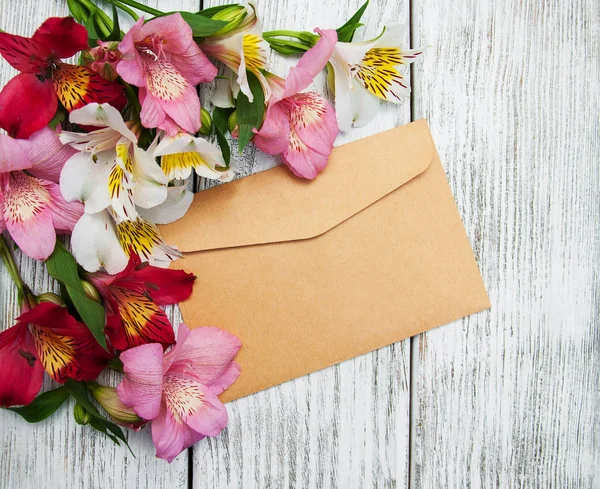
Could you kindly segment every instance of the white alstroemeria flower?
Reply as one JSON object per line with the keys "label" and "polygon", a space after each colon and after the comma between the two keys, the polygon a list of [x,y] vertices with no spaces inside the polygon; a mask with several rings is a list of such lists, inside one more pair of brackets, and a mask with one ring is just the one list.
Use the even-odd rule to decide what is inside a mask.
{"label": "white alstroemeria flower", "polygon": [[254,74],[261,84],[265,95],[265,103],[269,101],[270,87],[262,71],[268,67],[269,45],[262,37],[262,29],[256,15],[254,6],[250,5],[246,16],[239,26],[223,35],[211,36],[205,39],[201,45],[202,51],[223,63],[237,75],[237,79],[220,80],[218,84],[235,93],[238,89],[248,97],[249,101],[253,102],[253,96],[247,78],[247,70]]}
{"label": "white alstroemeria flower", "polygon": [[[147,261],[153,266],[167,267],[170,262],[181,256],[180,252],[164,243],[156,226],[152,223],[139,216],[132,220],[120,220],[112,210],[107,209],[93,214],[84,214],[74,227],[71,238],[71,245],[73,254],[78,263],[89,272],[94,272],[102,268],[110,274],[120,273],[128,264],[130,253],[137,254],[142,261]],[[165,211],[168,216],[170,211]]]}
{"label": "white alstroemeria flower", "polygon": [[334,75],[335,109],[340,130],[347,131],[353,126],[361,127],[367,124],[376,114],[381,100],[397,103],[408,97],[410,90],[405,68],[423,53],[423,49],[405,50],[402,46],[406,31],[406,25],[395,24],[390,26],[377,38],[370,41],[355,43],[338,42],[330,60]]}
{"label": "white alstroemeria flower", "polygon": [[137,217],[136,207],[147,208],[155,207],[167,199],[167,180],[151,153],[146,152],[137,146],[137,137],[131,130],[132,123],[125,123],[118,110],[109,105],[93,103],[70,113],[70,121],[79,125],[99,127],[98,129],[86,134],[69,132],[61,132],[60,137],[61,141],[81,151],[67,161],[62,171],[60,180],[61,192],[67,201],[82,201],[85,205],[85,212],[89,214],[97,213],[110,207],[119,219],[133,219]]}
{"label": "white alstroemeria flower", "polygon": [[233,177],[233,171],[218,169],[226,166],[221,152],[217,146],[202,138],[185,133],[180,133],[174,137],[164,135],[152,153],[154,157],[160,157],[162,170],[169,181],[176,179],[184,180],[191,176],[192,167],[200,177],[217,180],[224,182],[230,181]]}

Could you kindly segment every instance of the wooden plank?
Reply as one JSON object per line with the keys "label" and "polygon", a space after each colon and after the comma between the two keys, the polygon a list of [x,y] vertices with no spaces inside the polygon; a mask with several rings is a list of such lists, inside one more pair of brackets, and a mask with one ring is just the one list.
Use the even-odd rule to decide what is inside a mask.
{"label": "wooden plank", "polygon": [[[194,447],[193,484],[195,488],[328,488],[397,488],[408,487],[408,464],[410,340],[378,351],[228,404],[230,419],[229,428],[219,438],[201,441]],[[340,2],[286,1],[276,2],[259,2],[257,8],[265,30],[281,29],[310,30],[316,27],[334,28],[343,24],[361,4],[363,0],[345,0]],[[366,40],[374,37],[380,30],[382,20],[408,22],[408,1],[385,0],[372,3],[365,16]],[[368,126],[338,136],[337,145],[409,122],[411,109],[407,103],[400,107],[389,104],[384,106],[379,117]],[[241,156],[233,152],[243,176],[272,167],[278,161],[249,146]],[[274,53],[270,70],[284,77],[298,58],[284,58]],[[322,73],[313,85],[316,90],[325,93],[325,77]],[[205,0],[204,7],[228,3],[224,0]],[[205,105],[210,97],[210,90],[205,90],[202,98]],[[359,31],[357,41],[364,34]]]}
{"label": "wooden plank", "polygon": [[[143,487],[181,489],[188,487],[188,456],[185,452],[171,464],[155,458],[153,445],[148,429],[138,433],[129,432],[129,442],[136,457],[132,456],[126,448],[114,446],[111,441],[89,428],[79,426],[72,420],[72,405],[62,409],[50,419],[37,425],[29,425],[15,414],[0,409],[0,487],[4,489],[29,488],[62,488],[75,489],[105,487]],[[34,0],[3,0],[0,4],[0,27],[8,32],[29,35],[48,17],[67,15],[66,1],[60,0],[41,2]],[[10,279],[3,266],[0,267],[0,329],[9,328],[18,312],[16,297]],[[42,264],[17,253],[17,260],[24,278],[36,293],[50,290],[53,286]],[[198,0],[153,0],[146,3],[158,8],[168,10],[196,10],[199,5]],[[0,86],[4,86],[16,73],[3,59],[0,63]],[[170,318],[176,324],[181,321],[178,309],[170,308]],[[122,26],[132,25],[129,18],[122,17]],[[53,382],[47,381],[43,388],[50,389]],[[116,382],[118,378],[112,377],[108,381]]]}
{"label": "wooden plank", "polygon": [[599,325],[600,208],[598,204],[600,141],[598,83],[600,79],[599,52],[600,11],[596,0],[529,2],[510,0],[503,2],[413,0],[414,39],[432,45],[421,69],[416,72],[415,118],[428,118],[491,298],[493,309],[420,336],[414,353],[411,487],[527,487],[600,488],[600,334]]}

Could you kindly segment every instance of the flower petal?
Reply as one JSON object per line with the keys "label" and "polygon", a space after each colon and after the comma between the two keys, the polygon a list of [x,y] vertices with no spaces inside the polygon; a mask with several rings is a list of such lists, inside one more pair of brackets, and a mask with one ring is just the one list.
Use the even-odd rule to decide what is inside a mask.
{"label": "flower petal", "polygon": [[123,270],[128,262],[128,256],[123,250],[118,240],[114,222],[109,213],[105,211],[95,214],[84,214],[74,227],[71,239],[71,245],[73,254],[80,265],[89,272],[94,272],[103,267],[109,274],[114,274]]}
{"label": "flower petal", "polygon": [[52,71],[52,79],[57,96],[65,108],[70,112],[91,103],[109,104],[121,110],[125,106],[126,100],[122,85],[116,82],[112,82],[104,79],[90,68],[85,66],[79,66],[63,63],[58,63],[56,67]]}
{"label": "flower petal", "polygon": [[78,202],[67,203],[62,196],[59,185],[52,182],[45,182],[44,186],[50,195],[50,199],[49,206],[52,212],[54,228],[59,232],[71,233],[75,225],[84,213],[84,206]]}
{"label": "flower petal", "polygon": [[297,93],[306,88],[310,85],[317,74],[322,71],[327,64],[334,50],[337,40],[337,32],[331,29],[321,30],[316,30],[321,36],[316,45],[307,51],[300,59],[295,67],[291,68],[285,82],[285,89],[283,97],[288,97]]}
{"label": "flower petal", "polygon": [[122,221],[117,224],[117,235],[123,251],[128,255],[132,252],[137,254],[143,261],[149,261],[152,265],[168,263],[182,256],[180,252],[164,243],[163,239],[155,225],[139,217],[134,220],[126,220]]}
{"label": "flower petal", "polygon": [[167,190],[167,199],[161,204],[155,207],[148,209],[138,208],[139,215],[146,220],[158,224],[167,224],[175,221],[183,217],[186,213],[193,201],[194,193],[189,191],[185,185],[170,187]]}
{"label": "flower petal", "polygon": [[227,424],[228,418],[226,409],[213,391],[193,376],[181,374],[169,374],[164,377],[163,389],[167,410],[172,412],[197,433],[208,436],[217,436]]}
{"label": "flower petal", "polygon": [[123,363],[125,376],[123,381],[117,387],[117,392],[122,402],[133,409],[139,416],[147,420],[151,420],[157,417],[160,411],[163,386],[163,348],[160,344],[154,343],[139,346],[121,353],[120,359]]}
{"label": "flower petal", "polygon": [[264,123],[259,131],[255,133],[253,142],[259,149],[267,154],[274,155],[282,153],[288,149],[290,142],[290,125],[288,117],[281,105],[278,102],[277,104],[269,106]]}
{"label": "flower petal", "polygon": [[183,18],[179,12],[172,14],[154,18],[142,25],[139,34],[139,38],[142,39],[153,36],[160,36],[163,40],[165,51],[176,54],[180,54],[186,51],[189,45],[194,42],[191,27]]}
{"label": "flower petal", "polygon": [[[125,123],[121,114],[118,110],[109,104],[90,103],[82,108],[72,111],[69,118],[71,123],[78,124],[84,126],[93,126],[110,128],[126,138],[133,143],[137,143],[137,138]],[[90,136],[94,134],[93,131]]]}
{"label": "flower petal", "polygon": [[328,101],[318,94],[314,92],[297,93],[290,98],[291,102],[288,107],[290,122],[292,129],[304,143],[312,149],[324,155],[330,155],[333,148],[333,145],[339,131],[335,113]]}
{"label": "flower petal", "polygon": [[8,187],[4,194],[3,211],[6,227],[14,240],[24,253],[33,258],[43,260],[47,259],[54,249],[56,238],[51,209],[49,205],[51,197],[41,180],[28,176],[21,172],[13,172],[9,174]]}
{"label": "flower petal", "polygon": [[[212,327],[201,327],[190,330],[182,345],[179,337],[176,347],[180,346],[172,358],[172,362],[168,370],[168,374],[177,373],[191,373],[203,384],[209,387],[218,395],[234,382],[239,374],[239,367],[232,369],[234,358],[241,346],[239,339],[227,331]],[[179,327],[179,335],[189,328],[183,323]]]}
{"label": "flower petal", "polygon": [[[183,270],[165,269],[149,266],[136,267],[127,278],[128,282],[137,283],[144,286],[150,296],[156,304],[163,306],[177,303],[186,300],[191,295],[194,282],[196,278],[193,274],[184,272]],[[115,283],[121,283],[120,280]]]}
{"label": "flower petal", "polygon": [[29,169],[32,165],[31,161],[18,143],[18,141],[4,134],[0,134],[0,174],[18,170]]}
{"label": "flower petal", "polygon": [[353,127],[362,127],[369,123],[377,114],[381,105],[378,97],[375,96],[363,87],[358,80],[353,80],[354,87],[351,104],[353,116]]}
{"label": "flower petal", "polygon": [[203,83],[208,83],[214,80],[217,74],[218,70],[210,61],[195,42],[192,42],[186,50],[179,54],[171,54],[170,62],[186,80],[193,86]]}
{"label": "flower petal", "polygon": [[56,18],[48,18],[35,32],[32,39],[44,46],[49,50],[51,54],[58,58],[68,58],[88,48],[88,34],[86,29],[75,21],[72,17]]}
{"label": "flower petal", "polygon": [[133,146],[134,155],[133,174],[135,185],[133,191],[133,196],[135,204],[142,208],[152,208],[163,203],[167,197],[167,186],[168,182],[164,174],[151,155],[137,146]]}
{"label": "flower petal", "polygon": [[117,72],[126,82],[139,87],[145,86],[145,80],[144,69],[141,58],[135,45],[136,40],[141,39],[140,31],[145,21],[142,15],[128,31],[123,38],[118,47],[122,55],[122,59],[117,65]]}
{"label": "flower petal", "polygon": [[49,49],[42,43],[33,39],[11,34],[4,32],[0,32],[0,55],[14,68],[20,72],[25,73],[38,73],[44,64],[50,53]]}
{"label": "flower petal", "polygon": [[10,80],[0,93],[0,127],[8,132],[13,138],[27,139],[35,132],[47,126],[56,112],[58,105],[58,100],[52,82],[46,79],[41,80],[33,74],[22,73]]}
{"label": "flower petal", "polygon": [[156,448],[156,457],[164,459],[170,463],[183,451],[202,439],[205,436],[193,430],[182,421],[180,417],[168,410],[164,402],[160,413],[152,422],[152,436],[153,442]]}
{"label": "flower petal", "polygon": [[142,109],[140,115],[141,121],[144,127],[149,128],[158,128],[162,126],[167,116],[164,110],[159,103],[157,99],[144,88],[139,88],[139,96]]}
{"label": "flower petal", "polygon": [[46,127],[36,132],[27,140],[18,140],[19,144],[33,165],[29,172],[33,175],[41,179],[58,183],[63,166],[70,157],[78,152],[67,145],[63,145],[58,136],[60,130],[56,131]]}
{"label": "flower petal", "polygon": [[61,193],[67,202],[80,201],[84,203],[86,213],[91,214],[98,213],[111,205],[111,199],[109,191],[109,178],[116,163],[114,151],[107,151],[94,156],[81,152],[77,153],[66,162],[61,173],[60,182]]}
{"label": "flower petal", "polygon": [[76,321],[68,312],[66,308],[55,304],[46,302],[38,305],[29,311],[21,315],[17,320],[31,325],[31,331],[38,356],[48,374],[57,382],[63,383],[69,378],[82,381],[96,379],[112,356],[100,347],[85,325]]}
{"label": "flower petal", "polygon": [[353,102],[352,98],[355,88],[351,78],[347,67],[335,61],[335,58],[332,58],[331,63],[334,73],[335,110],[340,131],[346,132],[350,130],[352,126],[354,117],[353,110]]}
{"label": "flower petal", "polygon": [[0,407],[6,407],[20,405],[26,405],[31,403],[41,388],[43,377],[44,369],[39,359],[30,333],[26,323],[17,323],[16,325],[0,333],[0,362],[4,371],[0,377]]}
{"label": "flower petal", "polygon": [[169,346],[175,342],[174,332],[170,322],[164,311],[146,295],[128,287],[126,283],[119,287],[117,280],[110,287],[113,307],[117,310],[120,321],[113,317],[107,324],[106,333],[114,347],[119,350],[124,350],[141,345],[151,343],[160,343],[165,347]]}

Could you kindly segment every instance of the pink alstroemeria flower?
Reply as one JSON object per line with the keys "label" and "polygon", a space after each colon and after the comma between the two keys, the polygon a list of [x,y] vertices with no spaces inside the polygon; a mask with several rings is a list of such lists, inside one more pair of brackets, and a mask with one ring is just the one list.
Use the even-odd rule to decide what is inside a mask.
{"label": "pink alstroemeria flower", "polygon": [[274,75],[269,75],[268,79],[272,86],[272,94],[262,128],[255,132],[254,142],[259,149],[270,155],[280,154],[285,163],[297,176],[313,180],[327,164],[328,158],[332,151],[334,142],[339,130],[334,110],[326,100],[315,92],[298,93],[309,86],[317,74],[327,65],[337,42],[337,34],[335,30],[325,30],[321,31],[317,30],[321,37],[315,46],[306,52],[284,80]]}
{"label": "pink alstroemeria flower", "polygon": [[83,206],[80,202],[67,203],[61,194],[58,182],[62,168],[66,162],[76,151],[61,144],[56,133],[47,127],[31,135],[29,140],[15,140],[5,135],[0,135],[0,233],[7,229],[11,236],[24,253],[33,258],[42,260],[48,258],[54,249],[57,233],[70,233],[83,212]]}
{"label": "pink alstroemeria flower", "polygon": [[161,128],[174,137],[181,129],[194,134],[201,128],[200,101],[194,85],[212,81],[217,73],[217,69],[208,59],[194,41],[191,28],[179,13],[157,18],[145,23],[142,16],[124,37],[118,47],[122,54],[122,59],[117,66],[117,72],[125,81],[139,87],[139,95],[142,106],[141,121],[146,128]]}
{"label": "pink alstroemeria flower", "polygon": [[162,346],[156,343],[142,345],[123,352],[120,357],[124,367],[125,379],[117,386],[117,393],[124,404],[130,407],[142,418],[151,421],[152,434],[157,456],[170,462],[181,452],[206,436],[217,436],[226,425],[228,418],[226,409],[217,396],[229,387],[239,376],[240,366],[233,360],[242,344],[236,337],[221,329],[210,327],[203,327],[191,330],[183,322],[179,327],[177,344],[164,355]]}

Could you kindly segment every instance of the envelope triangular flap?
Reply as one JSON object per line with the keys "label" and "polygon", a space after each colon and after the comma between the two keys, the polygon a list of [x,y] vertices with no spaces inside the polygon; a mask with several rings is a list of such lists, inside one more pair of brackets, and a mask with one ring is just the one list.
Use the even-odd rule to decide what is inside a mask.
{"label": "envelope triangular flap", "polygon": [[427,169],[433,157],[434,145],[426,122],[422,120],[340,146],[334,149],[326,169],[312,182],[297,178],[285,167],[281,166],[196,194],[193,203],[185,217],[174,223],[160,228],[167,243],[176,245],[182,252],[190,252],[307,239],[323,234],[403,185]]}

